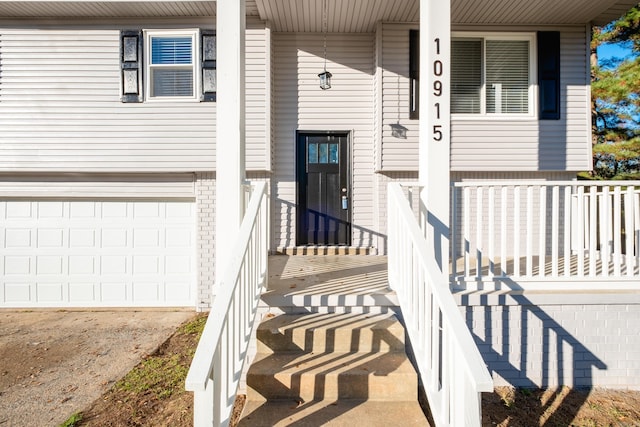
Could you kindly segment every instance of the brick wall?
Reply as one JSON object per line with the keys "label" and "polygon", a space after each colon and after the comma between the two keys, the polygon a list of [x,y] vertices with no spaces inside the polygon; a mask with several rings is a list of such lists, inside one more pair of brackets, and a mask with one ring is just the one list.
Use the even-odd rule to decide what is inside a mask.
{"label": "brick wall", "polygon": [[622,301],[618,304],[566,304],[540,305],[528,304],[525,297],[521,295],[521,305],[481,305],[461,307],[469,327],[497,386],[510,385],[521,387],[554,387],[560,385],[576,387],[604,387],[624,389],[640,389],[640,308],[640,304],[626,304]]}
{"label": "brick wall", "polygon": [[215,241],[214,237],[215,225],[215,172],[197,174],[196,181],[197,225],[197,248],[198,274],[197,309],[201,311],[209,309],[211,304],[211,291],[215,281],[215,261],[214,257],[215,251]]}

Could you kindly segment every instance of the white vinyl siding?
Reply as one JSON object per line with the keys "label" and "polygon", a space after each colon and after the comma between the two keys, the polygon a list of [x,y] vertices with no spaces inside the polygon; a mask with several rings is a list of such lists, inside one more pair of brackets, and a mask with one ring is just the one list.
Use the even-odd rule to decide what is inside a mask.
{"label": "white vinyl siding", "polygon": [[264,27],[263,22],[248,20],[246,34],[246,101],[245,105],[246,111],[246,170],[271,170],[271,165],[271,122],[270,117],[271,101],[269,64],[270,56],[270,31]]}
{"label": "white vinyl siding", "polygon": [[[451,122],[451,171],[513,171],[517,170],[536,171],[576,171],[590,169],[591,154],[589,66],[587,62],[588,32],[585,26],[544,29],[561,31],[561,120],[537,120],[533,117],[500,117],[496,115],[475,117],[468,115],[463,118],[453,114]],[[409,30],[417,25],[382,24],[380,72],[382,80],[382,120],[378,166],[381,171],[418,171],[418,120],[408,120],[409,94]],[[499,29],[511,35],[520,31],[530,34],[536,33],[537,27],[468,27],[457,25],[453,29],[461,34],[467,31],[475,34],[488,33],[496,34]],[[391,124],[401,124],[406,129],[407,139],[393,138]],[[537,96],[537,84],[533,84],[534,107]]]}
{"label": "white vinyl siding", "polygon": [[327,130],[351,132],[350,136],[352,167],[351,171],[352,219],[353,224],[352,245],[360,247],[375,246],[377,238],[373,226],[374,186],[373,169],[375,93],[374,74],[374,34],[327,34],[327,70],[333,74],[331,90],[320,90],[318,75],[323,69],[323,38],[321,33],[298,33],[294,34],[274,33],[272,37],[274,54],[272,61],[274,109],[275,176],[273,193],[274,203],[273,225],[274,235],[274,247],[290,247],[295,245],[296,191],[295,160],[296,130],[320,131]]}
{"label": "white vinyl siding", "polygon": [[[98,25],[71,23],[65,26],[41,29],[39,22],[33,21],[20,28],[0,28],[0,171],[11,172],[186,172],[215,170],[216,150],[216,102],[178,102],[170,100],[162,102],[129,104],[120,102],[119,53],[119,33],[121,29],[144,28],[159,28],[158,22],[140,22],[125,24],[102,23]],[[268,139],[265,108],[267,71],[264,24],[250,20],[247,24],[247,170],[264,170],[267,166]],[[211,23],[211,19],[180,19],[178,28],[204,28]]]}
{"label": "white vinyl siding", "polygon": [[[385,171],[416,171],[418,167],[418,136],[419,120],[409,120],[409,29],[417,29],[418,25],[388,24],[382,24],[381,46],[381,57],[378,61],[382,92],[382,107],[380,112],[382,121],[380,136],[381,149],[379,150],[378,169]],[[406,139],[394,137],[392,131],[395,125],[399,125],[406,129]]]}

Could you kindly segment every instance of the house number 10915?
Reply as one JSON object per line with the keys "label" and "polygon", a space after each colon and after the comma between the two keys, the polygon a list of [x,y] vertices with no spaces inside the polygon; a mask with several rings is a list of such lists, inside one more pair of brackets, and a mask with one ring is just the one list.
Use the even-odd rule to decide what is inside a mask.
{"label": "house number 10915", "polygon": [[[433,86],[433,95],[437,98],[443,95],[443,83],[439,79],[443,74],[443,64],[440,59],[436,59],[433,63],[433,73],[434,77]],[[440,107],[440,102],[434,102],[435,116],[435,123],[433,126],[433,139],[440,142],[443,138],[442,125],[437,123],[441,120]],[[434,39],[435,47],[435,51],[437,58],[440,54],[440,38]]]}

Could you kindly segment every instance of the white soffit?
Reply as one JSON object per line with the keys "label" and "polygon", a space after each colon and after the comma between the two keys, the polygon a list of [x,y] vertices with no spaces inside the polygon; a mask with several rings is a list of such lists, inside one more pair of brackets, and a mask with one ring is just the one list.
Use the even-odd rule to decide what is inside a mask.
{"label": "white soffit", "polygon": [[[255,0],[261,19],[271,22],[273,31],[286,32],[319,32],[323,30],[323,1],[327,4],[326,19],[328,32],[374,32],[377,21],[390,22],[418,22],[420,0]],[[507,25],[517,24],[550,25],[581,25],[594,21],[598,24],[604,24],[620,16],[636,3],[629,0],[573,0],[569,1],[547,0],[452,0],[452,24],[484,24]]]}
{"label": "white soffit", "polygon": [[[585,24],[591,22],[602,25],[620,16],[637,3],[637,0],[564,0],[452,0],[452,24],[475,24],[516,25],[529,24],[540,25]],[[0,0],[0,18],[113,17],[178,17],[215,16],[216,2],[212,0],[89,0],[81,1],[37,0]],[[419,18],[419,0],[327,0],[327,32],[373,32],[377,22],[417,22]],[[319,32],[323,30],[323,0],[246,0],[247,16],[258,16],[265,21],[270,21],[274,31],[285,32]]]}
{"label": "white soffit", "polygon": [[[32,18],[79,17],[186,17],[215,16],[216,2],[212,0],[141,0],[135,1],[125,0],[97,1],[93,0],[77,1],[35,0],[8,1],[0,0],[0,18],[10,18],[27,17]],[[258,11],[255,0],[246,0],[247,16],[258,16]]]}

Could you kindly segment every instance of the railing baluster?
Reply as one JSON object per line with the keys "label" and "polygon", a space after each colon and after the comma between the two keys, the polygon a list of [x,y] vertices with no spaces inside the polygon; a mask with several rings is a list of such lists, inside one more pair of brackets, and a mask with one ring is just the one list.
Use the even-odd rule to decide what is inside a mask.
{"label": "railing baluster", "polygon": [[559,262],[558,258],[559,250],[559,217],[560,213],[559,192],[559,186],[555,185],[552,188],[551,214],[552,218],[551,233],[551,263],[552,261],[551,275],[555,278],[559,276]]}
{"label": "railing baluster", "polygon": [[488,276],[491,280],[494,277],[495,273],[496,264],[495,259],[494,249],[495,235],[495,187],[489,187],[488,190],[488,238],[487,245],[488,267]]}
{"label": "railing baluster", "polygon": [[579,278],[585,276],[585,245],[588,234],[588,222],[587,207],[585,203],[585,194],[583,186],[579,186],[578,189],[577,210],[578,218],[578,226],[573,228],[578,229],[577,250],[577,260],[578,270],[577,274]]}
{"label": "railing baluster", "polygon": [[514,266],[513,275],[516,279],[521,276],[520,265],[520,246],[521,244],[520,239],[522,234],[520,225],[521,213],[521,186],[517,185],[514,189],[514,228],[513,226],[514,244],[513,250],[514,258]]}
{"label": "railing baluster", "polygon": [[475,245],[476,249],[476,286],[479,285],[482,279],[483,250],[483,231],[482,227],[483,221],[483,187],[476,187],[476,241]]}
{"label": "railing baluster", "polygon": [[533,202],[533,186],[528,186],[527,189],[526,214],[527,212],[526,227],[527,232],[526,241],[526,276],[531,277],[533,276],[533,231],[534,227],[533,220],[533,213],[534,209]]}
{"label": "railing baluster", "polygon": [[621,197],[621,186],[616,186],[614,190],[613,201],[614,205],[613,214],[613,252],[614,276],[619,277],[621,276],[621,269],[622,259],[621,254],[622,250],[622,246],[621,242],[622,238],[622,220]]}
{"label": "railing baluster", "polygon": [[629,277],[633,276],[634,270],[634,229],[633,225],[634,215],[634,207],[633,202],[634,190],[634,186],[628,186],[624,196],[625,226],[625,263],[626,275]]}
{"label": "railing baluster", "polygon": [[634,270],[639,266],[640,262],[640,192],[635,192],[634,197],[634,226],[633,231],[635,246],[635,255]]}
{"label": "railing baluster", "polygon": [[450,187],[451,201],[451,212],[455,213],[451,217],[451,230],[450,228],[451,240],[450,248],[451,254],[451,282],[455,284],[458,274],[457,267],[458,251],[459,247],[454,243],[459,241],[459,234],[458,228],[459,226],[457,213],[459,208],[458,198],[458,190],[453,186]]}
{"label": "railing baluster", "polygon": [[501,235],[500,244],[500,263],[501,269],[500,276],[503,277],[507,276],[508,273],[507,268],[507,240],[508,236],[507,217],[507,209],[508,191],[508,187],[504,186],[501,189],[501,202],[500,206],[501,210],[501,230],[500,237]]}
{"label": "railing baluster", "polygon": [[546,206],[546,186],[539,186],[539,223],[538,256],[539,277],[545,277],[546,273],[545,271],[546,265],[546,221],[547,217]]}
{"label": "railing baluster", "polygon": [[471,238],[470,233],[470,193],[471,191],[469,187],[465,187],[463,191],[464,191],[464,198],[463,207],[464,211],[463,227],[464,225],[463,240],[464,268],[464,272],[463,279],[469,277],[471,268],[470,243]]}
{"label": "railing baluster", "polygon": [[564,236],[564,277],[571,277],[571,232],[572,231],[571,210],[572,204],[571,187],[566,185],[564,188]]}
{"label": "railing baluster", "polygon": [[590,232],[589,235],[589,277],[596,277],[596,272],[597,260],[596,256],[597,238],[597,227],[598,223],[597,218],[597,204],[598,200],[597,193],[597,188],[594,186],[590,188],[589,203],[589,228]]}
{"label": "railing baluster", "polygon": [[601,273],[603,277],[608,277],[611,257],[612,240],[611,237],[611,215],[610,217],[611,201],[608,186],[603,186],[599,201],[599,223],[600,249]]}

